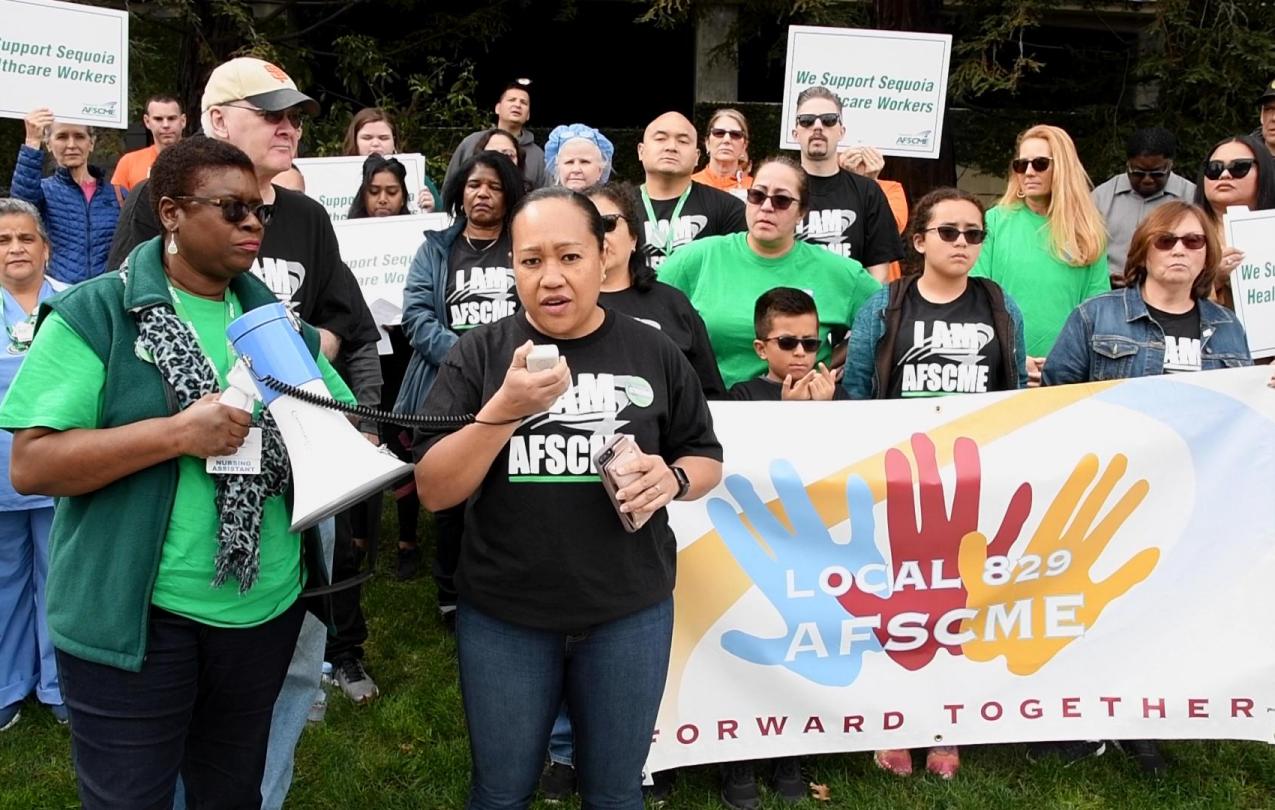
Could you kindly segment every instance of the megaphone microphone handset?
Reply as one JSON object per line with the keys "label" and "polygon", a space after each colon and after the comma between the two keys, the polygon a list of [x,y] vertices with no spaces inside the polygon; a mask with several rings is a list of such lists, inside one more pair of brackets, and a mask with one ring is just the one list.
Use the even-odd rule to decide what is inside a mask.
{"label": "megaphone microphone handset", "polygon": [[[226,333],[240,359],[228,375],[229,388],[221,395],[224,405],[250,410],[259,399],[274,418],[287,449],[293,474],[293,509],[291,531],[300,531],[380,491],[411,473],[414,466],[397,458],[387,448],[377,448],[365,440],[342,414],[409,427],[449,431],[479,420],[472,414],[440,416],[395,413],[345,404],[331,398],[320,371],[282,303],[252,309],[230,323]],[[510,424],[521,419],[504,422],[483,424]]]}

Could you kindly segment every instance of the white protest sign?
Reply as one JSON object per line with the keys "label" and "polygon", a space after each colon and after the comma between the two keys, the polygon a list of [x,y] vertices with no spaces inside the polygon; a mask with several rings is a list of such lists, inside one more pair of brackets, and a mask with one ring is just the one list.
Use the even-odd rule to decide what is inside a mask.
{"label": "white protest sign", "polygon": [[391,326],[401,324],[403,291],[409,267],[423,240],[425,231],[444,229],[451,225],[451,217],[445,214],[434,214],[374,217],[337,221],[333,223],[342,258],[356,277],[368,305],[378,326]]}
{"label": "white protest sign", "polygon": [[[323,205],[334,223],[345,220],[362,181],[362,169],[367,158],[363,156],[317,158],[299,158],[293,161],[305,180],[305,194]],[[421,213],[416,201],[426,173],[426,160],[420,153],[405,153],[388,156],[397,159],[406,168],[407,202],[409,211],[413,214]]]}
{"label": "white protest sign", "polygon": [[127,11],[48,0],[0,0],[0,117],[23,119],[33,108],[50,107],[58,122],[115,128],[127,128],[128,70],[129,43]]}
{"label": "white protest sign", "polygon": [[1224,216],[1228,244],[1244,252],[1244,260],[1231,274],[1230,279],[1235,311],[1245,329],[1251,354],[1255,358],[1275,356],[1275,210],[1251,211],[1244,207],[1231,207]]}
{"label": "white protest sign", "polygon": [[814,86],[824,86],[842,99],[845,131],[840,147],[864,144],[877,148],[885,155],[937,159],[943,126],[951,46],[951,35],[806,26],[789,26],[789,33],[780,149],[800,149],[794,135],[797,98],[801,91]]}

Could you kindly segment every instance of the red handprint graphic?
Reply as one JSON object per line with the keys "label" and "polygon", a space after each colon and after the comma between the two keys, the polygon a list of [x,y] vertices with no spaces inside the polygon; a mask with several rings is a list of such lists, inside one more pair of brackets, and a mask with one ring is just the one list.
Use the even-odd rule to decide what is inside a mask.
{"label": "red handprint graphic", "polygon": [[[864,592],[858,582],[838,600],[846,611],[856,617],[880,614],[881,622],[876,634],[890,658],[908,670],[918,670],[929,663],[941,647],[958,656],[960,647],[943,645],[934,638],[935,625],[946,612],[966,607],[967,593],[963,583],[935,589],[938,579],[960,583],[957,563],[962,537],[978,530],[981,489],[981,466],[977,443],[968,438],[958,438],[954,445],[955,487],[949,516],[934,444],[925,434],[917,433],[910,439],[918,470],[915,485],[908,457],[899,449],[888,450],[885,458],[887,523],[893,584],[908,569],[904,579],[915,583],[918,573],[925,587],[907,584],[879,594]],[[1031,486],[1025,482],[1014,492],[999,528],[989,547],[988,555],[1006,555],[1019,534],[1031,508]],[[925,642],[912,649],[891,649],[907,639],[893,640],[887,629],[892,618],[905,613],[924,614]],[[914,493],[919,488],[919,520]]]}

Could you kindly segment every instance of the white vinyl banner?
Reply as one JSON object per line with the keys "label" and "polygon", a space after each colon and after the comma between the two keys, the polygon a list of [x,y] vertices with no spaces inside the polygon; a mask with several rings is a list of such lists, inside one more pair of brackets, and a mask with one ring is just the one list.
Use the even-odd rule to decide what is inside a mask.
{"label": "white vinyl banner", "polygon": [[785,77],[780,149],[799,150],[794,134],[797,98],[804,89],[822,85],[842,99],[845,131],[840,148],[861,144],[875,147],[888,156],[938,158],[944,119],[952,36],[940,34],[803,26],[790,26]]}
{"label": "white vinyl banner", "polygon": [[[293,161],[305,180],[305,194],[323,205],[333,223],[345,220],[362,181],[362,169],[367,157],[357,156],[299,158]],[[406,169],[407,201],[409,212],[413,214],[421,213],[416,202],[426,173],[425,157],[417,152],[385,156],[396,158]]]}
{"label": "white vinyl banner", "polygon": [[0,0],[0,93],[0,117],[23,119],[34,108],[49,107],[58,122],[123,129],[128,125],[128,72],[129,40],[127,11],[49,0]]}
{"label": "white vinyl banner", "polygon": [[1233,207],[1228,210],[1224,217],[1228,244],[1244,252],[1243,262],[1231,272],[1230,280],[1235,311],[1245,329],[1251,354],[1256,358],[1275,356],[1275,210],[1251,211],[1244,207]]}
{"label": "white vinyl banner", "polygon": [[1041,740],[1223,738],[1275,741],[1275,651],[1269,621],[1275,609],[1275,391],[1266,386],[1269,369],[1247,368],[932,400],[853,403],[712,403],[716,429],[726,451],[724,483],[705,500],[669,507],[679,546],[674,637],[667,684],[649,761],[650,769],[801,754]]}
{"label": "white vinyl banner", "polygon": [[450,215],[436,214],[410,215],[340,220],[333,223],[342,258],[356,277],[369,307],[378,326],[393,326],[401,323],[404,285],[411,262],[424,239],[424,231],[446,229],[451,223]]}

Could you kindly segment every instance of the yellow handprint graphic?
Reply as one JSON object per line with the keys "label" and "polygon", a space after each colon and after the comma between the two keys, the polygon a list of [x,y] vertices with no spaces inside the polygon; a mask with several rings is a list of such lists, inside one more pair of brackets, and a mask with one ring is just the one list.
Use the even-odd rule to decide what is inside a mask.
{"label": "yellow handprint graphic", "polygon": [[1003,655],[1010,671],[1020,676],[1035,673],[1073,640],[1092,627],[1107,605],[1149,576],[1159,560],[1159,549],[1145,549],[1100,583],[1092,580],[1089,571],[1116,533],[1149,492],[1147,480],[1135,481],[1095,527],[1098,514],[1127,470],[1127,456],[1116,454],[1091,490],[1100,467],[1097,455],[1087,454],[1079,462],[1048,509],[1024,553],[1017,558],[989,557],[986,536],[973,531],[962,538],[957,565],[968,594],[967,607],[977,614],[961,623],[961,631],[974,634],[961,644],[964,655],[972,661],[989,661]]}

